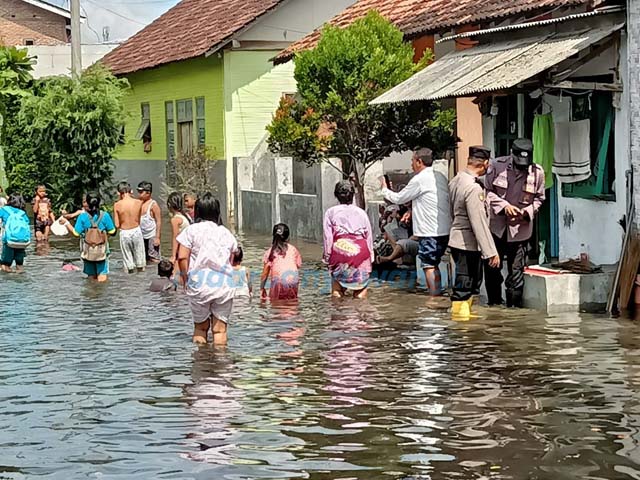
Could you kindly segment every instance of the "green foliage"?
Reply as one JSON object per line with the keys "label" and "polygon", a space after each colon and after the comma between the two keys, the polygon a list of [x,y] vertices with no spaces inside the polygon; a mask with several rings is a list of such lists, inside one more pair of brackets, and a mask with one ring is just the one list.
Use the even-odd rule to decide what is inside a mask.
{"label": "green foliage", "polygon": [[83,195],[89,191],[99,191],[108,185],[112,176],[112,156],[118,144],[125,117],[123,98],[128,87],[126,80],[118,79],[102,66],[94,66],[83,73],[79,81],[63,76],[44,79],[37,82],[32,94],[22,99],[20,109],[8,130],[10,147],[7,155],[10,182],[13,190],[21,190],[23,194],[30,194],[35,183],[43,183],[49,186],[53,202],[61,208],[69,209],[81,205]]}
{"label": "green foliage", "polygon": [[30,57],[26,49],[22,50],[15,47],[0,46],[0,94],[4,99],[8,96],[23,96],[28,95],[27,85],[32,81],[33,66],[36,62],[34,57]]}
{"label": "green foliage", "polygon": [[455,118],[451,111],[441,111],[438,102],[415,102],[400,104],[370,105],[369,102],[425,67],[432,58],[429,50],[418,64],[413,62],[414,52],[412,45],[404,42],[402,32],[376,12],[370,12],[367,16],[344,29],[331,26],[326,27],[316,48],[297,54],[295,61],[295,76],[299,92],[298,101],[283,98],[271,124],[267,127],[270,137],[268,141],[271,151],[291,156],[310,165],[334,157],[342,159],[346,171],[355,173],[358,183],[372,164],[394,152],[406,151],[421,146],[428,146],[439,154],[456,145],[453,130]]}
{"label": "green foliage", "polygon": [[19,49],[12,47],[0,46],[0,188],[6,189],[8,185],[6,174],[4,141],[5,137],[4,127],[7,122],[5,120],[13,115],[19,107],[19,99],[29,94],[29,88],[32,78],[33,65],[35,64],[35,57],[28,57],[28,51]]}

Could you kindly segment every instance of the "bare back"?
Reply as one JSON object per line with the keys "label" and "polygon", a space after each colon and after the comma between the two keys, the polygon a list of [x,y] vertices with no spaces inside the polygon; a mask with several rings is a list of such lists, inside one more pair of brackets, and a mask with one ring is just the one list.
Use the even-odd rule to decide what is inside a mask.
{"label": "bare back", "polygon": [[116,215],[118,226],[121,230],[128,230],[138,228],[140,225],[140,220],[142,209],[142,202],[129,196],[128,196],[123,199],[115,203],[114,207]]}

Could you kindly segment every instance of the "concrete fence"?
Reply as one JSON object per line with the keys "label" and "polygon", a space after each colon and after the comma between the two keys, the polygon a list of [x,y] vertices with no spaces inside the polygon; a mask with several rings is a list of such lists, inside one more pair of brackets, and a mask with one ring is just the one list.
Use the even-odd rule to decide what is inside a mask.
{"label": "concrete fence", "polygon": [[270,235],[274,224],[284,222],[290,227],[292,237],[318,242],[322,241],[322,220],[324,211],[336,203],[333,194],[334,185],[341,177],[339,172],[330,165],[322,164],[308,167],[288,157],[279,157],[272,154],[265,148],[259,147],[251,157],[234,158],[234,174],[236,185],[236,207],[238,228],[243,231],[260,234]]}
{"label": "concrete fence", "polygon": [[[249,157],[234,158],[234,173],[237,226],[241,231],[267,235],[271,235],[273,224],[284,222],[290,227],[292,237],[318,242],[322,241],[322,227],[324,211],[337,204],[334,194],[335,185],[343,176],[338,168],[339,160],[308,166],[289,157],[280,157],[270,153],[264,140]],[[368,202],[367,212],[372,222],[375,234],[379,233],[378,224],[378,206],[380,202],[375,200],[378,187],[378,178],[382,173],[382,161],[367,172],[368,180],[365,184],[365,191]]]}

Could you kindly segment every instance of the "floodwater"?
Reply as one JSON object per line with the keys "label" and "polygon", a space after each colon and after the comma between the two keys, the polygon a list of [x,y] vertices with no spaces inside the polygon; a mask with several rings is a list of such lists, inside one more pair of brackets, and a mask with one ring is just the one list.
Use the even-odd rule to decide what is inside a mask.
{"label": "floodwater", "polygon": [[[427,309],[425,296],[386,286],[374,286],[369,302],[331,301],[325,294],[307,286],[297,304],[270,306],[255,302],[236,305],[227,348],[197,347],[191,344],[192,326],[183,296],[147,293],[154,272],[129,276],[117,270],[119,253],[115,250],[110,284],[96,285],[85,281],[82,274],[61,272],[62,259],[78,256],[76,242],[53,240],[50,250],[29,256],[27,275],[0,275],[0,478],[5,479],[343,479],[640,479],[640,327],[630,321],[575,314],[546,317],[538,313],[484,309],[472,322],[454,323],[446,312]],[[249,238],[244,241],[247,264],[257,271],[266,239]],[[307,277],[318,273],[319,247],[302,245]]]}

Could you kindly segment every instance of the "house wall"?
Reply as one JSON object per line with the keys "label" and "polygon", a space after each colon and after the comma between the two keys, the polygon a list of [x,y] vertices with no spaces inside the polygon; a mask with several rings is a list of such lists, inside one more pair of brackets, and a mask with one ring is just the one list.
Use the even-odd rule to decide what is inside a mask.
{"label": "house wall", "polygon": [[[566,198],[559,194],[558,202],[559,214],[560,258],[573,258],[580,255],[582,243],[587,247],[591,262],[598,264],[613,264],[618,263],[624,232],[618,223],[626,213],[626,173],[630,167],[629,145],[630,139],[629,118],[630,96],[629,89],[626,84],[620,100],[620,108],[615,110],[615,163],[616,175],[615,186],[616,198],[615,202],[609,202],[576,198]],[[570,103],[566,98],[561,103],[559,97],[547,96],[547,101],[553,106],[554,121],[569,121]],[[624,60],[620,64],[621,79],[627,78],[627,66]],[[626,45],[624,40],[621,45],[620,58],[626,59]]]}
{"label": "house wall", "polygon": [[[214,157],[220,161],[216,168],[216,184],[219,190],[226,192],[224,141],[223,61],[216,56],[207,58],[203,57],[170,64],[157,68],[134,73],[127,76],[132,88],[124,100],[127,116],[125,131],[126,143],[116,153],[114,180],[128,179],[133,185],[145,179],[159,185],[164,177],[167,158],[167,142],[165,102],[198,97],[205,97],[206,144],[211,150]],[[152,140],[152,151],[146,154],[143,149],[143,142],[133,140],[141,122],[141,103],[149,103],[150,109]]]}
{"label": "house wall", "polygon": [[[457,170],[460,171],[466,167],[469,147],[483,143],[483,118],[477,105],[473,102],[473,98],[463,97],[465,98],[456,98],[457,126],[457,134],[460,140],[457,146]],[[468,39],[462,39],[455,42],[455,50],[466,50],[475,46],[475,41]],[[467,25],[455,30],[457,34],[475,30],[479,27],[472,25]]]}
{"label": "house wall", "polygon": [[[34,78],[39,78],[58,75],[70,75],[71,67],[71,47],[69,43],[62,45],[42,45],[27,47],[29,54],[37,57],[37,62],[32,73]],[[82,45],[82,62],[83,68],[89,67],[99,60],[118,45],[114,43],[112,44],[88,44]]]}
{"label": "house wall", "polygon": [[279,8],[274,12],[266,16],[256,25],[236,37],[241,41],[261,41],[292,42],[300,39],[336,15],[355,2],[355,0],[296,0],[291,1]]}
{"label": "house wall", "polygon": [[26,3],[21,0],[3,0],[0,4],[0,43],[4,45],[15,46],[25,45],[25,39],[33,40],[35,45],[56,45],[66,43],[68,39],[66,26],[67,19],[59,15]]}
{"label": "house wall", "polygon": [[[297,89],[293,74],[293,62],[275,66],[269,61],[279,52],[275,50],[257,51],[229,50],[224,52],[224,106],[226,157],[229,161],[227,165],[227,185],[229,193],[233,192],[233,170],[232,159],[251,156],[266,137],[266,127],[271,121],[283,93],[295,93]],[[233,211],[233,198],[228,198],[230,207]]]}

